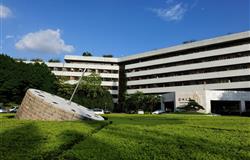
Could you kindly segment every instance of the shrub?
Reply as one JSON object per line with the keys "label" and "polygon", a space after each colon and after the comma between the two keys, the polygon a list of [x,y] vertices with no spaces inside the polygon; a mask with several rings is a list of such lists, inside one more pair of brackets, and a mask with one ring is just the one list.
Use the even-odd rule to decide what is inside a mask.
{"label": "shrub", "polygon": [[195,111],[193,112],[200,110],[204,110],[204,107],[202,106],[193,99],[189,98],[189,100],[187,104],[188,105],[186,105],[182,107],[177,107],[180,109],[186,111]]}

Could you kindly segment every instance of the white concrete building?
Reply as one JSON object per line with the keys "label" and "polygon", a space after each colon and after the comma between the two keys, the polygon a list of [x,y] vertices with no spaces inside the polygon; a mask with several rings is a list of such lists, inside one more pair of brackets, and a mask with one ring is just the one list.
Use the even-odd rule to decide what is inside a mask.
{"label": "white concrete building", "polygon": [[[250,91],[250,31],[243,32],[190,43],[184,44],[133,55],[119,58],[88,57],[84,56],[65,56],[66,63],[47,63],[47,64],[57,76],[65,76],[70,78],[68,79],[77,79],[80,75],[79,68],[87,68],[89,69],[88,73],[94,71],[100,74],[103,79],[102,85],[109,87],[111,93],[119,97],[123,95],[125,91],[129,94],[133,94],[137,91],[141,91],[146,94],[153,94],[178,93],[182,92],[212,90]],[[123,101],[120,97],[117,101]],[[210,111],[208,108],[205,112]]]}
{"label": "white concrete building", "polygon": [[118,71],[119,71],[118,60],[117,58],[92,57],[82,56],[65,56],[65,59],[64,57],[66,63],[59,63],[45,62],[48,66],[56,76],[63,77],[65,81],[67,81],[72,84],[76,83],[82,74],[83,69],[87,68],[86,69],[86,73],[83,75],[86,76],[90,75],[93,72],[100,74],[102,81],[101,86],[102,86],[108,89],[111,94],[112,94],[114,103],[117,103],[118,99],[118,83],[119,85],[118,78],[119,78]]}
{"label": "white concrete building", "polygon": [[196,90],[191,90],[189,91],[179,91],[168,93],[162,95],[162,103],[163,110],[174,111],[178,110],[179,108],[184,106],[188,103],[189,99],[193,99],[194,100],[202,106],[204,107],[204,110],[200,110],[199,112],[209,113],[228,114],[240,114],[244,112],[250,112],[250,92],[244,91],[233,91],[211,90],[202,90],[194,91]]}

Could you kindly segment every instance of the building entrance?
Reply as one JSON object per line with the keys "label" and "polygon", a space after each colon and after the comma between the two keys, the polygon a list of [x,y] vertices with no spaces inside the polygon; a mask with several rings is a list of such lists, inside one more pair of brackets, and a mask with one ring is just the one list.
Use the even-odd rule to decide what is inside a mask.
{"label": "building entrance", "polygon": [[167,112],[174,112],[174,102],[172,101],[168,101],[170,102],[164,102],[165,108]]}

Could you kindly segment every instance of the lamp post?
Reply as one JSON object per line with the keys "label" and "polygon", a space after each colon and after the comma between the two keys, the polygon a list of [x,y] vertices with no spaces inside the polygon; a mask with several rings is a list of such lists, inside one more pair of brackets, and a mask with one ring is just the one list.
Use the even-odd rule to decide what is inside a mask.
{"label": "lamp post", "polygon": [[79,85],[83,76],[86,71],[86,67],[83,71],[81,76],[72,94],[68,104],[70,105],[72,100]]}

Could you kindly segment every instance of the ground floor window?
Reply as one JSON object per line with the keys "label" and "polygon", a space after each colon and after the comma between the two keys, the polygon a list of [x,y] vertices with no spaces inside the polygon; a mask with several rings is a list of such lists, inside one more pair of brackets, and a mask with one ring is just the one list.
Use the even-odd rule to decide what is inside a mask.
{"label": "ground floor window", "polygon": [[245,101],[245,104],[246,112],[249,112],[250,114],[250,101]]}
{"label": "ground floor window", "polygon": [[212,100],[211,103],[211,112],[216,114],[227,115],[239,115],[240,113],[240,101],[216,101]]}

